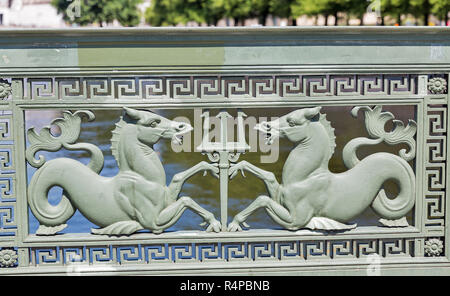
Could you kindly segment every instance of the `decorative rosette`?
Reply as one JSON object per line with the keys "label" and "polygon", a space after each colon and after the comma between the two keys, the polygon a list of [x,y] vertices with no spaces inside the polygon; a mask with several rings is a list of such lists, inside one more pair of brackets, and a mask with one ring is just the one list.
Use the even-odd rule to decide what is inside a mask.
{"label": "decorative rosette", "polygon": [[428,80],[428,87],[429,91],[433,94],[444,94],[447,89],[447,82],[444,78],[440,77],[434,77]]}
{"label": "decorative rosette", "polygon": [[18,257],[17,252],[13,249],[4,249],[0,250],[0,266],[3,267],[11,267],[15,265],[17,261]]}
{"label": "decorative rosette", "polygon": [[443,251],[443,243],[440,239],[434,238],[430,239],[425,242],[425,253],[430,256],[439,256]]}

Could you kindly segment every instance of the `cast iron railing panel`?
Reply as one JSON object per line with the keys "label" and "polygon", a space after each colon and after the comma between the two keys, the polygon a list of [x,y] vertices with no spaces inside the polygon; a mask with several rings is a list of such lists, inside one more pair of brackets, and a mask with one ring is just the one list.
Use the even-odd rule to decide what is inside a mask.
{"label": "cast iron railing panel", "polygon": [[[360,273],[378,271],[389,275],[400,269],[414,274],[429,269],[448,275],[447,155],[448,91],[450,64],[449,30],[436,28],[396,29],[363,28],[250,29],[239,30],[187,29],[28,31],[7,31],[0,43],[0,163],[0,273],[103,273],[158,274],[251,273],[316,272],[325,274],[340,268]],[[252,187],[256,179],[266,190],[236,197],[232,187]],[[282,156],[268,164],[249,156],[262,151],[266,153],[275,149]],[[72,231],[73,217],[87,221],[83,231]],[[245,221],[256,215],[262,219],[262,227],[250,227]],[[201,186],[190,189],[190,177]],[[204,222],[203,226],[191,226],[191,222]],[[32,126],[39,118],[41,127]],[[325,55],[312,52],[315,47]]]}

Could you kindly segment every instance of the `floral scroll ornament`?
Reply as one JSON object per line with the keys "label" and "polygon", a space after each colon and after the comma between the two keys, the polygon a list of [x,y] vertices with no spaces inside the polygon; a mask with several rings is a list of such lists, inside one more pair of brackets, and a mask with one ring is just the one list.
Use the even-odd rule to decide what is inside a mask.
{"label": "floral scroll ornament", "polygon": [[3,99],[1,100],[8,98],[12,91],[12,89],[10,85],[6,80],[2,79],[0,79],[0,99]]}
{"label": "floral scroll ornament", "polygon": [[11,267],[15,265],[17,261],[18,257],[17,252],[13,249],[4,249],[0,250],[0,266],[3,267]]}
{"label": "floral scroll ornament", "polygon": [[436,238],[434,238],[427,240],[425,243],[425,253],[429,256],[439,256],[443,251],[443,243],[440,239]]}
{"label": "floral scroll ornament", "polygon": [[445,79],[440,77],[435,77],[428,80],[428,87],[429,91],[433,94],[443,94],[447,89],[447,83]]}

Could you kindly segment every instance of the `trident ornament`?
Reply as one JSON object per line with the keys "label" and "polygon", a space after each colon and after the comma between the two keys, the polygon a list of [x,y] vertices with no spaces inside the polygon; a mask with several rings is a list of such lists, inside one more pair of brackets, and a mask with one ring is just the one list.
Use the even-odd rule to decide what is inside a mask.
{"label": "trident ornament", "polygon": [[216,116],[220,121],[220,140],[215,142],[209,141],[210,119],[209,110],[206,108],[200,117],[204,118],[203,125],[203,136],[201,144],[196,149],[207,155],[211,162],[217,162],[219,167],[220,196],[221,218],[222,231],[227,231],[228,190],[228,179],[229,181],[228,171],[230,167],[230,163],[236,163],[241,153],[245,153],[245,151],[250,150],[250,146],[246,142],[245,138],[244,119],[246,115],[243,111],[238,109],[237,116],[237,142],[228,142],[228,120],[233,118],[229,113],[222,109]]}

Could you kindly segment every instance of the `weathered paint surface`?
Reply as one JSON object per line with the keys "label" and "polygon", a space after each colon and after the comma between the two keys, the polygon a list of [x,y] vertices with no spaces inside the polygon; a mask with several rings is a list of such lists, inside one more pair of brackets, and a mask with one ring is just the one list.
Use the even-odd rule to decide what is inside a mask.
{"label": "weathered paint surface", "polygon": [[[190,29],[186,31],[157,29],[124,31],[120,29],[115,37],[113,31],[103,35],[100,31],[95,31],[70,37],[73,32],[65,30],[40,32],[43,37],[37,38],[32,31],[5,31],[5,37],[0,42],[0,68],[27,67],[32,64],[36,67],[128,67],[199,66],[210,66],[275,65],[287,67],[309,65],[381,65],[450,64],[450,31],[446,29],[435,29],[425,28],[410,31],[392,27],[392,34],[376,34],[376,30],[360,30],[353,28],[336,30],[328,29],[323,33],[316,28],[296,29],[298,30],[264,29],[257,31],[243,28],[239,29],[220,30],[212,36],[210,31]],[[27,35],[33,36],[29,41]],[[8,41],[10,36],[14,41]]]}

